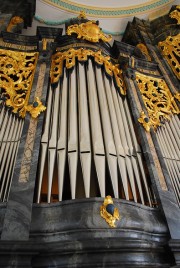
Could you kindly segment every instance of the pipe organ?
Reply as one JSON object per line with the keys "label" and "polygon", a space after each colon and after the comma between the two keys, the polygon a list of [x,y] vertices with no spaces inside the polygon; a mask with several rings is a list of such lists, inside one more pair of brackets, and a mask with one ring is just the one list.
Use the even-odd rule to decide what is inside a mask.
{"label": "pipe organ", "polygon": [[[0,236],[0,267],[27,267],[31,268],[60,267],[179,267],[180,225],[179,207],[180,203],[179,128],[179,87],[178,44],[179,29],[175,23],[179,8],[174,6],[167,15],[151,22],[136,18],[128,24],[121,43],[117,41],[110,45],[111,36],[104,33],[96,21],[89,21],[84,13],[66,23],[66,34],[62,35],[62,29],[49,27],[38,27],[36,36],[22,36],[18,32],[27,22],[25,16],[15,17],[8,15],[0,39]],[[171,37],[167,29],[171,29]]]}

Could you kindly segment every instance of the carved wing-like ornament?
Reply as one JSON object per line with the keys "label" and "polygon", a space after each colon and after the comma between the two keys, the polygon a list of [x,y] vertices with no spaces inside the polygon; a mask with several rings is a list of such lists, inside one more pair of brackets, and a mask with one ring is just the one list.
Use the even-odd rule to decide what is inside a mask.
{"label": "carved wing-like ornament", "polygon": [[87,40],[95,43],[100,41],[98,40],[101,40],[105,42],[107,42],[111,41],[112,37],[111,35],[107,35],[103,33],[99,26],[94,22],[92,21],[88,21],[88,22],[80,24],[76,24],[69,26],[67,30],[67,34],[70,35],[74,33],[78,34],[77,35],[78,40],[79,39],[83,38],[81,39]]}

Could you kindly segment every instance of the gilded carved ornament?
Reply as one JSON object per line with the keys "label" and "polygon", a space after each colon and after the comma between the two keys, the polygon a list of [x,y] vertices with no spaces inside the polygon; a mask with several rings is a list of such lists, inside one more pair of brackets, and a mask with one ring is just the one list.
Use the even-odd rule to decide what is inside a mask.
{"label": "gilded carved ornament", "polygon": [[81,19],[86,19],[86,15],[85,11],[82,10],[79,15],[78,18]]}
{"label": "gilded carved ornament", "polygon": [[27,106],[27,110],[31,115],[33,118],[37,118],[40,113],[46,110],[46,108],[42,103],[38,97],[36,97],[33,103],[34,104],[31,104]]}
{"label": "gilded carved ornament", "polygon": [[145,115],[144,111],[141,112],[141,115],[138,121],[143,125],[147,132],[148,131],[149,131],[152,126],[156,132],[157,128],[157,127],[161,125],[164,120],[169,120],[171,115],[174,114],[179,114],[180,111],[174,99],[175,97],[176,96],[173,97],[167,85],[163,79],[152,77],[147,76],[143,74],[137,73],[136,74],[136,81],[138,85],[138,87],[141,93],[143,101],[147,110],[148,116]]}
{"label": "gilded carved ornament", "polygon": [[169,17],[177,20],[177,22],[178,26],[180,23],[180,5],[177,5],[176,8],[176,10],[172,11],[169,16],[171,16]]}
{"label": "gilded carved ornament", "polygon": [[[22,52],[6,50],[0,49],[0,87],[2,91],[2,95],[4,102],[5,100],[5,105],[11,108],[13,113],[17,113],[20,117],[24,118],[26,114],[26,111],[29,111],[33,117],[35,114],[32,109],[30,109],[31,105],[28,104],[29,99],[35,71],[37,61],[38,57],[38,52]],[[37,110],[42,111],[42,106],[37,100],[37,104],[33,104]]]}
{"label": "gilded carved ornament", "polygon": [[45,38],[43,38],[42,41],[42,49],[45,50],[47,49],[47,44],[48,40]]}
{"label": "gilded carved ornament", "polygon": [[139,43],[139,45],[138,43],[136,47],[140,49],[142,53],[143,54],[144,54],[148,61],[151,61],[151,57],[150,56],[147,48],[146,45],[142,44],[144,43]]}
{"label": "gilded carved ornament", "polygon": [[160,42],[158,43],[158,47],[161,49],[162,53],[165,57],[172,69],[174,73],[177,77],[179,80],[180,78],[180,66],[179,62],[180,54],[180,34],[179,34],[175,36],[168,36],[165,41]]}
{"label": "gilded carved ornament", "polygon": [[78,25],[79,24],[75,24],[68,27],[67,31],[67,35],[72,35],[70,34],[76,33],[78,39],[84,39],[95,43],[100,41],[98,40],[101,40],[105,42],[109,42],[112,40],[112,36],[111,35],[107,35],[103,33],[99,26],[93,21],[87,21],[89,22],[82,23]]}
{"label": "gilded carved ornament", "polygon": [[174,96],[174,98],[178,100],[180,103],[180,93],[176,93]]}
{"label": "gilded carved ornament", "polygon": [[17,16],[13,16],[15,17],[12,17],[7,27],[7,32],[12,32],[13,28],[18,24],[24,23],[22,22],[24,21],[21,17]]}
{"label": "gilded carved ornament", "polygon": [[95,62],[99,65],[104,65],[105,69],[105,71],[110,77],[114,76],[116,83],[116,84],[120,91],[122,95],[126,95],[126,90],[122,77],[122,71],[118,68],[118,64],[113,64],[109,56],[106,56],[102,55],[101,51],[94,51],[89,49],[85,49],[81,48],[76,50],[72,48],[68,50],[63,52],[57,52],[52,56],[52,60],[50,73],[51,81],[52,84],[57,83],[59,79],[63,74],[63,70],[64,62],[65,60],[65,65],[67,69],[70,69],[75,66],[76,61],[76,57],[81,63],[81,61],[83,62],[87,61],[90,56],[94,58]]}
{"label": "gilded carved ornament", "polygon": [[111,196],[106,196],[104,199],[103,205],[100,208],[100,214],[103,219],[108,223],[110,227],[116,227],[115,224],[116,220],[120,220],[120,216],[119,213],[118,208],[115,207],[113,203],[113,198],[112,200]]}

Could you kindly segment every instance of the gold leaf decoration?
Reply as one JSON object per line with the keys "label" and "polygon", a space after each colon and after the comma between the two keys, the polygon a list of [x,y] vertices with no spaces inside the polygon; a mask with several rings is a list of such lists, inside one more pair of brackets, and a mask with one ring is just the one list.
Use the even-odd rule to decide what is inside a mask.
{"label": "gold leaf decoration", "polygon": [[150,131],[151,123],[148,118],[145,114],[145,112],[143,111],[141,111],[140,115],[140,119],[139,117],[138,122],[140,122],[143,126],[148,133]]}
{"label": "gold leaf decoration", "polygon": [[80,19],[86,19],[86,15],[85,11],[81,10],[83,11],[80,11],[80,13],[78,17]]}
{"label": "gold leaf decoration", "polygon": [[105,69],[105,71],[110,77],[114,76],[116,83],[116,84],[120,91],[122,95],[126,95],[126,89],[123,80],[122,75],[122,71],[119,69],[117,64],[113,64],[110,57],[102,55],[101,51],[94,51],[89,49],[85,49],[81,48],[76,50],[72,48],[68,50],[63,52],[56,52],[52,57],[52,61],[50,73],[51,81],[52,84],[57,83],[60,77],[62,76],[63,72],[64,61],[65,61],[65,65],[67,69],[70,69],[75,66],[76,58],[81,62],[82,61],[83,62],[87,61],[89,56],[94,57],[95,62],[99,65],[104,65]]}
{"label": "gold leaf decoration", "polygon": [[178,100],[180,103],[180,93],[176,93],[174,96],[174,98]]}
{"label": "gold leaf decoration", "polygon": [[0,49],[0,87],[3,93],[6,97],[6,105],[12,108],[12,113],[18,113],[20,117],[25,117],[26,112],[30,94],[36,66],[38,56],[37,52],[32,53],[15,51]]}
{"label": "gold leaf decoration", "polygon": [[107,35],[103,33],[99,26],[93,21],[89,21],[84,23],[79,24],[75,24],[68,27],[67,30],[67,35],[70,35],[74,33],[77,34],[77,38],[79,39],[83,38],[81,39],[87,40],[95,43],[100,41],[98,40],[101,40],[105,42],[109,42],[112,40],[112,36],[111,35]]}
{"label": "gold leaf decoration", "polygon": [[143,54],[144,54],[147,60],[150,61],[151,61],[151,57],[150,56],[147,48],[145,44],[141,43],[139,43],[139,45],[138,43],[136,47],[140,49],[142,53]]}
{"label": "gold leaf decoration", "polygon": [[112,227],[116,227],[115,224],[116,220],[120,220],[120,216],[119,213],[118,208],[115,207],[113,203],[113,201],[111,197],[112,196],[106,196],[104,200],[103,204],[100,208],[100,214],[102,218],[104,218],[111,228]]}
{"label": "gold leaf decoration", "polygon": [[163,121],[167,119],[170,119],[170,115],[175,114],[179,114],[179,109],[167,85],[163,79],[154,77],[147,76],[136,72],[136,81],[138,85],[138,87],[141,93],[143,101],[147,110],[149,119],[146,117],[144,113],[141,113],[141,118],[140,116],[139,121],[145,128],[148,132],[150,129],[150,127],[153,127],[156,132],[157,127],[160,126]]}
{"label": "gold leaf decoration", "polygon": [[26,108],[29,113],[30,113],[33,118],[37,118],[38,115],[42,112],[46,110],[46,108],[39,99],[40,98],[36,97],[34,102],[33,103],[33,104],[27,106]]}
{"label": "gold leaf decoration", "polygon": [[12,32],[13,28],[18,24],[20,24],[24,22],[23,18],[22,18],[18,16],[13,16],[15,17],[12,17],[7,27],[7,32]]}
{"label": "gold leaf decoration", "polygon": [[178,26],[180,23],[180,5],[178,5],[177,7],[176,5],[176,10],[172,11],[169,16],[171,16],[169,17],[177,20],[177,22]]}
{"label": "gold leaf decoration", "polygon": [[177,77],[179,80],[180,78],[180,66],[179,62],[180,54],[180,34],[179,34],[175,36],[168,36],[165,41],[160,42],[158,43],[158,47],[161,49],[162,53],[165,57],[172,69],[174,73]]}

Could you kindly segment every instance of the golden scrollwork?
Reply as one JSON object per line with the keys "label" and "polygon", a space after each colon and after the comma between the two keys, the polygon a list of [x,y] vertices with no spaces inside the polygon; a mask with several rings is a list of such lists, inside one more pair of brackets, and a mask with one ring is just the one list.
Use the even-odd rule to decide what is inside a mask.
{"label": "golden scrollwork", "polygon": [[162,53],[165,57],[178,79],[180,79],[180,66],[179,62],[180,54],[180,34],[179,34],[175,36],[168,36],[165,41],[160,42],[158,43],[158,47],[161,49]]}
{"label": "golden scrollwork", "polygon": [[179,109],[174,99],[176,97],[173,97],[167,85],[163,79],[154,77],[147,76],[136,72],[136,81],[138,85],[138,87],[141,93],[142,97],[143,100],[148,113],[148,118],[143,111],[142,113],[141,111],[141,117],[140,115],[139,121],[145,128],[148,132],[150,129],[150,127],[153,127],[156,132],[157,127],[160,126],[163,121],[163,120],[170,119],[170,115],[175,114],[179,114]]}
{"label": "golden scrollwork", "polygon": [[145,56],[148,61],[151,61],[151,57],[150,56],[147,48],[145,44],[141,43],[139,43],[139,45],[138,43],[136,47],[140,49],[141,51]]}
{"label": "golden scrollwork", "polygon": [[13,16],[15,17],[12,17],[7,27],[7,32],[12,32],[12,29],[18,24],[24,23],[22,22],[25,20],[22,20],[24,19],[18,16]]}
{"label": "golden scrollwork", "polygon": [[111,197],[112,196],[106,196],[104,200],[103,204],[100,208],[100,214],[102,218],[104,218],[111,228],[112,227],[116,227],[115,224],[116,220],[120,220],[120,216],[119,213],[118,208],[115,207],[113,203],[113,201]]}
{"label": "golden scrollwork", "polygon": [[38,52],[21,52],[8,50],[0,49],[0,87],[2,91],[6,98],[5,105],[12,108],[12,112],[17,113],[22,117],[25,117],[26,111],[27,111],[28,103],[32,85],[38,56]]}
{"label": "golden scrollwork", "polygon": [[104,56],[99,49],[99,51],[92,51],[94,50],[79,48],[81,49],[74,49],[72,48],[68,50],[63,52],[56,52],[52,57],[52,61],[50,73],[51,81],[52,84],[57,83],[60,77],[62,76],[63,72],[64,61],[65,61],[65,65],[67,69],[70,69],[75,66],[76,58],[80,61],[84,62],[87,61],[90,56],[94,58],[95,62],[99,65],[104,65],[105,69],[105,71],[110,77],[114,76],[116,83],[116,84],[120,91],[122,95],[126,95],[126,90],[122,77],[122,71],[119,69],[117,64],[113,64],[110,57],[108,56]]}
{"label": "golden scrollwork", "polygon": [[112,36],[111,35],[107,35],[103,33],[99,26],[93,21],[87,21],[89,22],[82,23],[78,25],[79,24],[76,24],[69,26],[67,30],[67,34],[70,35],[76,32],[78,40],[79,39],[84,39],[95,43],[100,41],[98,40],[101,40],[105,42],[109,42],[112,40]]}
{"label": "golden scrollwork", "polygon": [[176,8],[176,10],[172,11],[169,16],[172,18],[176,19],[177,21],[178,26],[180,23],[180,5],[177,5]]}

